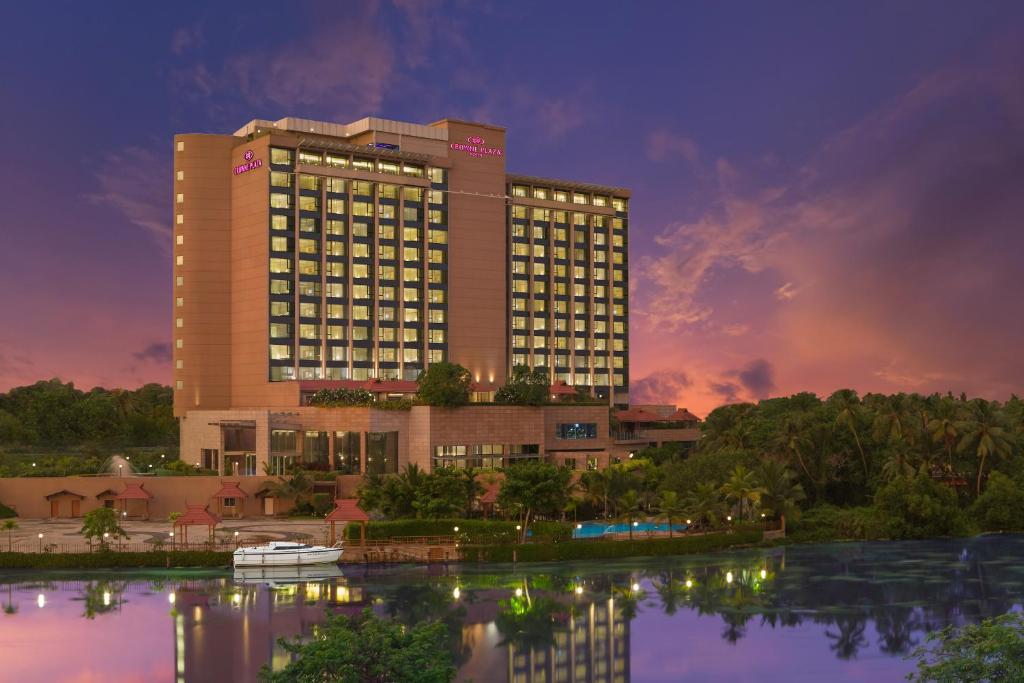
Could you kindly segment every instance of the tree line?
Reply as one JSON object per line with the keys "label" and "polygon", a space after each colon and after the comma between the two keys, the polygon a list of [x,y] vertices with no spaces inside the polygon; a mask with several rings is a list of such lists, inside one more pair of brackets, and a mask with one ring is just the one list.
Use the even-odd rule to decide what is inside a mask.
{"label": "tree line", "polygon": [[0,445],[42,448],[57,448],[80,446],[104,449],[132,446],[157,446],[172,445],[178,443],[178,428],[173,413],[173,395],[170,387],[150,383],[134,390],[94,388],[88,391],[82,391],[69,382],[52,379],[27,386],[17,387],[0,394]]}

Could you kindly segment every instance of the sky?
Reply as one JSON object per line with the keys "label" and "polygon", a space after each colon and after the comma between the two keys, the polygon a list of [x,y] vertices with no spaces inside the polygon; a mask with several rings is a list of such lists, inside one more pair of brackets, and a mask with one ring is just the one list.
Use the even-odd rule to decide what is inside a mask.
{"label": "sky", "polygon": [[1004,400],[1024,383],[1024,267],[1024,4],[1017,2],[493,2],[326,2],[234,4],[181,1],[174,3],[24,3],[8,8],[0,47],[3,157],[0,167],[0,288],[8,295],[0,313],[0,389],[58,376],[83,388],[171,382],[171,139],[183,132],[230,133],[253,118],[299,117],[348,123],[368,115],[424,123],[450,116],[506,126],[508,171],[630,187],[631,400],[675,404],[703,415],[720,404],[812,391],[824,396],[845,386],[863,392],[950,391]]}

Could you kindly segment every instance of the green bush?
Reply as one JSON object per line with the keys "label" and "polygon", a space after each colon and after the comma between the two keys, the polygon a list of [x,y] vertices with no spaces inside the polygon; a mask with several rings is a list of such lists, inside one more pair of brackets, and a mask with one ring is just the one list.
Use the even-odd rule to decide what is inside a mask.
{"label": "green bush", "polygon": [[952,489],[930,477],[926,472],[922,471],[914,477],[898,477],[879,489],[875,496],[874,507],[882,521],[886,537],[894,539],[908,539],[963,535],[969,531],[958,505],[957,496]]}
{"label": "green bush", "polygon": [[830,542],[838,540],[868,540],[882,538],[885,534],[881,521],[873,508],[867,507],[838,508],[830,505],[822,505],[804,511],[798,520],[787,523],[787,539],[794,542]]}
{"label": "green bush", "polygon": [[0,552],[0,569],[98,569],[144,567],[223,567],[232,565],[231,551],[172,551],[122,552],[106,551],[90,553],[15,553]]}
{"label": "green bush", "polygon": [[318,493],[313,495],[312,504],[312,513],[316,516],[324,516],[334,508],[334,501],[331,495],[324,493]]}
{"label": "green bush", "polygon": [[1021,489],[1012,479],[995,470],[989,477],[984,491],[972,506],[971,513],[972,517],[984,531],[1017,531],[1024,530],[1024,510],[1021,506]]}
{"label": "green bush", "polygon": [[[458,535],[463,542],[474,544],[485,544],[514,543],[516,539],[516,522],[499,520],[457,519],[430,520],[426,519],[408,519],[402,520],[371,522],[367,523],[366,538],[372,540],[379,540],[397,537],[420,536],[436,536],[455,535],[454,527],[459,526]],[[572,535],[572,524],[556,522],[538,522],[531,525],[531,539],[538,542],[555,542],[571,540]],[[346,537],[352,540],[359,539],[359,524],[348,524],[346,528]]]}
{"label": "green bush", "polygon": [[611,559],[648,556],[664,556],[705,553],[736,546],[756,544],[761,541],[763,533],[759,530],[744,530],[736,532],[672,538],[661,538],[630,541],[626,540],[574,541],[555,543],[538,543],[519,545],[492,545],[463,548],[463,558],[468,561],[512,562],[514,552],[518,562],[562,561],[600,559]]}
{"label": "green bush", "polygon": [[365,389],[349,389],[339,388],[337,389],[323,389],[316,392],[309,400],[309,405],[319,407],[336,407],[369,406],[375,401],[372,393]]}
{"label": "green bush", "polygon": [[17,517],[17,513],[11,508],[7,506],[0,502],[0,519],[5,518]]}

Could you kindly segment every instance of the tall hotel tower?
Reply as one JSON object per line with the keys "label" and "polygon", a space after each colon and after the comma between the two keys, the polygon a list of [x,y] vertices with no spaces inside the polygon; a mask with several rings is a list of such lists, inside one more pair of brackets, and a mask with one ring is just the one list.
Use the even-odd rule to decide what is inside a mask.
{"label": "tall hotel tower", "polygon": [[[414,394],[416,377],[432,363],[447,360],[468,367],[474,379],[474,401],[487,404],[517,364],[549,369],[553,396],[581,389],[606,405],[555,406],[567,422],[548,422],[549,408],[538,409],[537,456],[554,451],[543,439],[560,424],[585,424],[577,451],[608,455],[608,406],[628,406],[628,189],[507,173],[504,128],[448,119],[424,126],[369,117],[346,125],[285,117],[277,121],[253,120],[231,135],[183,134],[174,138],[174,410],[182,420],[183,458],[224,471],[227,458],[242,453],[269,463],[276,431],[296,433],[278,438],[279,451],[308,459],[307,432],[314,434],[308,447],[336,456],[335,435],[356,433],[348,447],[366,459],[375,411],[363,410],[356,426],[351,411],[333,419],[319,413],[311,426],[303,408],[314,391],[331,387],[365,387],[382,397]],[[434,413],[422,445],[409,434],[397,448],[407,462],[438,463],[439,454],[472,457],[474,447],[499,448],[505,457],[518,446],[511,435],[434,435],[439,426],[465,418]],[[253,468],[234,456],[229,471],[244,473]],[[255,424],[257,436],[238,433]]]}

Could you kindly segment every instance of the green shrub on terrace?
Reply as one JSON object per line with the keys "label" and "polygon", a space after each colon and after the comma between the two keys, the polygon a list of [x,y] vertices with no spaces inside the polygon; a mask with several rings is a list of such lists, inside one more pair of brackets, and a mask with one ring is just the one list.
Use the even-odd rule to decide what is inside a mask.
{"label": "green shrub on terrace", "polygon": [[316,392],[309,400],[309,405],[319,407],[335,407],[368,406],[374,403],[374,397],[372,393],[364,389],[349,389],[339,388],[337,389],[323,389]]}
{"label": "green shrub on terrace", "polygon": [[11,508],[7,506],[0,502],[0,519],[5,518],[17,517],[17,513]]}

